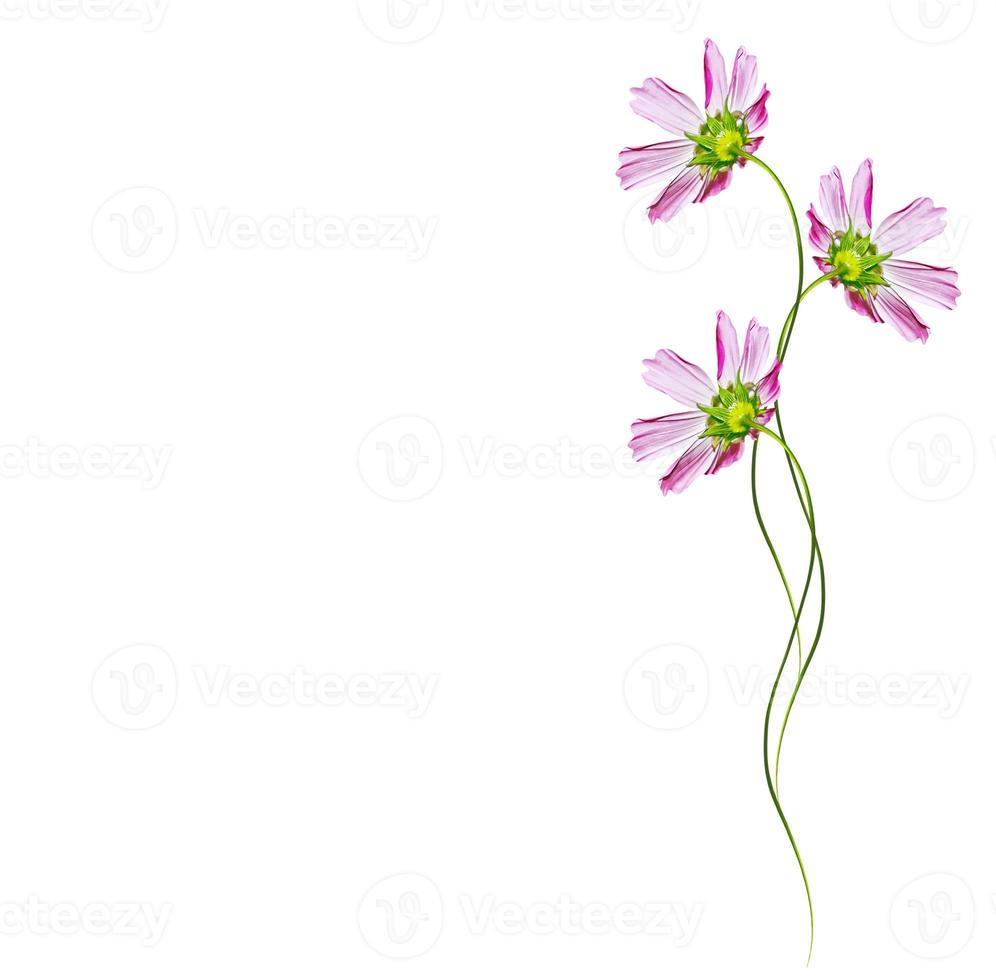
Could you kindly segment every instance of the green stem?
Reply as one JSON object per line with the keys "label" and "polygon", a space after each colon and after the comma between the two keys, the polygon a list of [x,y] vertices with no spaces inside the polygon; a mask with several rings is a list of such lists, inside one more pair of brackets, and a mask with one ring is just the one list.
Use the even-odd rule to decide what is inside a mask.
{"label": "green stem", "polygon": [[[763,754],[765,777],[769,793],[789,840],[798,864],[805,888],[810,924],[810,938],[807,965],[811,959],[815,933],[815,925],[810,886],[802,857],[779,799],[779,795],[772,778],[769,753],[769,737],[771,716],[777,691],[792,649],[792,640],[798,629],[802,608],[801,602],[794,619],[793,630],[780,663],[772,688],[765,713]],[[825,597],[825,588],[823,576],[823,564],[816,537],[815,515],[811,496],[805,474],[795,455],[781,436],[759,423],[754,423],[753,428],[766,434],[780,445],[797,473],[804,496],[804,508],[813,548],[818,556],[821,575],[821,591]],[[794,701],[806,671],[813,657],[822,627],[822,613],[819,631],[806,661],[801,670],[795,686],[790,704]],[[787,722],[787,715],[782,730]]]}
{"label": "green stem", "polygon": [[[755,440],[752,452],[751,463],[751,491],[754,510],[757,522],[780,577],[790,605],[790,609],[795,623],[794,635],[796,640],[798,651],[798,669],[801,673],[803,661],[801,633],[798,628],[798,616],[791,589],[774,545],[767,529],[761,513],[757,491],[756,474],[757,453],[759,443]],[[778,767],[776,759],[775,778],[776,793],[778,785]],[[803,592],[803,601],[806,596]]]}

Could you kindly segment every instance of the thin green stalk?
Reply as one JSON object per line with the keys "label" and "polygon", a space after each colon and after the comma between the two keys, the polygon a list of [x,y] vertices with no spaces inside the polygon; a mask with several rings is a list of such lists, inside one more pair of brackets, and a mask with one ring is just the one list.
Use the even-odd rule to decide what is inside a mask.
{"label": "thin green stalk", "polygon": [[[769,754],[769,736],[771,715],[780,681],[792,649],[793,636],[797,632],[802,609],[802,604],[796,613],[793,625],[793,633],[790,637],[778,669],[765,712],[763,753],[765,777],[769,793],[794,852],[804,884],[810,921],[810,941],[807,961],[808,965],[812,955],[815,933],[815,923],[810,886],[802,857],[780,802],[779,795],[772,779]],[[821,592],[825,599],[825,588],[823,564],[816,537],[815,515],[808,483],[803,470],[794,454],[782,437],[762,424],[754,423],[753,428],[766,434],[780,445],[797,473],[804,496],[804,507],[813,547],[819,560],[821,579]],[[796,683],[792,698],[793,702],[801,684],[804,674],[812,660],[822,627],[821,614],[820,629]]]}
{"label": "thin green stalk", "polygon": [[[791,589],[775,547],[768,532],[761,513],[757,492],[756,475],[756,469],[758,442],[755,440],[752,452],[751,465],[751,489],[754,510],[757,522],[779,574],[790,605],[791,612],[796,625],[794,631],[798,652],[798,671],[801,673],[803,662],[801,633],[798,629],[798,617]],[[776,792],[778,783],[778,766],[776,761],[775,780]],[[809,583],[807,579],[807,592]]]}

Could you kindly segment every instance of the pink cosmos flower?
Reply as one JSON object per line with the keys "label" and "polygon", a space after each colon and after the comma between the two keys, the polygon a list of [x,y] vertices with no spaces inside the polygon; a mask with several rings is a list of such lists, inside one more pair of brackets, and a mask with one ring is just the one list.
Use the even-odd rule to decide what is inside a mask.
{"label": "pink cosmos flower", "polygon": [[649,385],[688,407],[688,411],[634,422],[629,446],[638,462],[680,454],[660,481],[661,492],[682,492],[701,474],[713,474],[741,458],[745,437],[757,438],[756,424],[765,424],[773,414],[773,404],[780,392],[779,375],[781,364],[772,354],[768,329],[752,319],[747,330],[741,355],[736,329],[724,311],[717,313],[716,335],[718,368],[715,382],[701,369],[670,350],[659,350],[654,358],[643,361],[647,369],[643,377]]}
{"label": "pink cosmos flower", "polygon": [[757,96],[757,58],[746,53],[742,46],[737,51],[729,81],[724,60],[713,41],[706,39],[704,62],[705,90],[705,110],[700,110],[689,97],[656,78],[648,78],[642,86],[631,90],[635,97],[631,105],[635,112],[680,138],[635,148],[626,148],[619,153],[621,165],[617,173],[625,190],[652,184],[663,178],[670,178],[664,190],[647,210],[651,221],[672,219],[689,201],[701,202],[725,189],[730,182],[734,165],[744,166],[746,162],[739,152],[755,152],[763,140],[757,135],[767,123],[766,103],[769,93],[765,85]]}
{"label": "pink cosmos flower", "polygon": [[813,258],[824,273],[836,270],[838,275],[830,281],[835,286],[843,284],[845,299],[851,308],[878,323],[888,321],[905,339],[926,342],[930,330],[907,300],[911,299],[936,307],[953,309],[960,292],[956,285],[958,275],[955,270],[896,258],[940,234],[944,227],[945,208],[935,207],[931,198],[919,197],[901,210],[890,214],[873,231],[872,214],[872,162],[867,158],[859,167],[852,181],[850,197],[846,200],[841,175],[837,167],[821,178],[819,194],[820,210],[811,204],[808,214],[811,224],[809,241],[821,254]]}

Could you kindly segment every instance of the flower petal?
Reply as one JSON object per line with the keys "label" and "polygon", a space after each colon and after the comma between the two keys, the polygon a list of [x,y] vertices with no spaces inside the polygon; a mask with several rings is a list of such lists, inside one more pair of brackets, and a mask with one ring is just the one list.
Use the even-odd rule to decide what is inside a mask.
{"label": "flower petal", "polygon": [[823,215],[828,225],[832,231],[843,232],[847,230],[848,224],[848,214],[842,179],[838,168],[834,167],[830,173],[820,178],[819,198]]}
{"label": "flower petal", "polygon": [[872,163],[871,159],[865,159],[859,166],[852,181],[849,205],[849,214],[855,227],[863,226],[864,231],[870,230],[872,223],[872,190],[873,186]]}
{"label": "flower petal", "polygon": [[832,235],[831,231],[823,222],[816,213],[815,209],[812,205],[807,213],[810,223],[809,241],[812,246],[823,253],[828,253],[832,240]]}
{"label": "flower petal", "polygon": [[726,169],[704,178],[701,189],[695,198],[693,203],[702,203],[708,198],[719,193],[728,186],[732,178],[732,169]]}
{"label": "flower petal", "polygon": [[887,279],[896,286],[902,287],[903,291],[913,293],[916,297],[929,305],[940,308],[953,309],[961,293],[956,285],[958,274],[953,268],[936,266],[903,260],[889,260],[881,264]]}
{"label": "flower petal", "polygon": [[779,377],[782,364],[780,361],[776,360],[770,370],[761,380],[758,385],[757,390],[758,397],[762,405],[768,405],[777,400],[780,394],[780,382]]}
{"label": "flower petal", "polygon": [[921,321],[914,310],[892,289],[882,287],[878,289],[875,298],[875,303],[880,309],[884,319],[891,323],[904,338],[910,341],[919,340],[925,343],[929,334],[929,327]]}
{"label": "flower petal", "polygon": [[670,454],[677,447],[684,446],[704,431],[706,424],[706,416],[700,411],[695,411],[672,414],[653,419],[635,421],[631,427],[633,437],[629,443],[635,459],[640,462]]}
{"label": "flower petal", "polygon": [[710,403],[716,392],[715,386],[702,369],[688,362],[671,350],[664,349],[658,351],[654,358],[642,361],[646,369],[643,377],[648,385],[668,395],[681,404],[692,406]]}
{"label": "flower petal", "polygon": [[712,475],[735,462],[741,458],[743,452],[744,444],[743,440],[738,440],[722,450],[718,451],[712,464],[707,471],[707,475]]}
{"label": "flower petal", "polygon": [[695,197],[700,185],[704,183],[704,179],[697,168],[684,168],[667,186],[661,194],[648,208],[648,212],[651,222],[658,220],[668,221],[672,218],[690,201]]}
{"label": "flower petal", "polygon": [[892,213],[883,220],[873,235],[873,240],[880,252],[889,252],[896,255],[905,253],[942,232],[945,224],[942,218],[947,209],[935,207],[931,199],[922,197],[916,199],[900,211]]}
{"label": "flower petal", "polygon": [[710,439],[700,439],[686,450],[675,462],[668,472],[660,480],[660,489],[665,495],[669,492],[679,493],[685,489],[709,468],[717,452]]}
{"label": "flower petal", "polygon": [[736,54],[731,74],[728,99],[729,107],[732,111],[742,111],[750,102],[754,95],[757,85],[757,62],[756,57],[746,53],[744,48],[740,47]]}
{"label": "flower petal", "polygon": [[717,354],[717,378],[721,386],[728,384],[734,380],[740,364],[740,356],[739,343],[736,331],[729,317],[724,311],[720,310],[717,314],[716,332]]}
{"label": "flower petal", "polygon": [[765,84],[762,88],[761,93],[757,100],[747,110],[745,114],[745,121],[749,134],[755,134],[763,130],[768,121],[768,114],[766,108],[766,103],[770,93]]}
{"label": "flower petal", "polygon": [[661,142],[641,147],[623,149],[618,156],[622,164],[615,174],[620,178],[622,186],[626,190],[647,185],[690,160],[694,150],[694,144],[688,140],[680,140]]}
{"label": "flower petal", "polygon": [[865,298],[862,294],[855,290],[845,287],[844,291],[845,299],[850,308],[862,315],[866,316],[878,323],[884,322],[873,303]]}
{"label": "flower petal", "polygon": [[697,132],[704,121],[701,112],[687,95],[673,89],[661,80],[654,78],[647,78],[641,87],[631,89],[634,98],[630,105],[636,113],[668,131],[680,136],[687,132]]}
{"label": "flower petal", "polygon": [[759,324],[756,319],[751,319],[745,337],[742,359],[740,365],[740,372],[741,380],[746,384],[755,384],[770,364],[770,336],[767,328]]}
{"label": "flower petal", "polygon": [[710,38],[705,41],[704,68],[706,110],[707,114],[711,109],[721,109],[728,93],[728,88],[725,62],[716,45]]}

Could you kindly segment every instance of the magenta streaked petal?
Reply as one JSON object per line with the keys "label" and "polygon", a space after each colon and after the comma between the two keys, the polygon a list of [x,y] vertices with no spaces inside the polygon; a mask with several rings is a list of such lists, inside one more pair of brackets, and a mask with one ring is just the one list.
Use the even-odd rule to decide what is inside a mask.
{"label": "magenta streaked petal", "polygon": [[759,324],[756,319],[751,319],[745,337],[740,369],[741,380],[746,384],[756,384],[762,373],[770,366],[770,336],[768,328]]}
{"label": "magenta streaked petal", "polygon": [[[770,408],[758,414],[755,420],[758,424],[766,426],[774,416],[775,413],[773,408]],[[760,434],[756,429],[749,432],[752,439],[757,439]]]}
{"label": "magenta streaked petal", "polygon": [[693,155],[694,145],[690,140],[682,139],[657,143],[641,147],[623,149],[619,154],[621,165],[616,174],[620,179],[623,188],[627,190],[653,183],[666,174],[689,161]]}
{"label": "magenta streaked petal", "polygon": [[872,164],[871,159],[865,159],[858,167],[852,182],[849,204],[849,214],[856,229],[862,226],[865,231],[870,230],[872,223],[872,195],[873,187]]}
{"label": "magenta streaked petal", "polygon": [[768,115],[766,107],[766,103],[770,93],[765,84],[762,88],[761,93],[757,100],[748,109],[745,114],[745,121],[749,134],[755,134],[761,131],[766,125],[768,121]]}
{"label": "magenta streaked petal", "polygon": [[668,131],[680,136],[687,132],[697,132],[704,121],[702,114],[689,97],[656,78],[647,78],[642,86],[631,89],[634,98],[630,105],[636,113]]}
{"label": "magenta streaked petal", "polygon": [[810,222],[809,242],[815,248],[823,253],[827,253],[830,247],[832,240],[832,235],[831,231],[823,222],[816,213],[815,209],[812,205],[807,212]]}
{"label": "magenta streaked petal", "polygon": [[878,289],[875,298],[875,304],[880,309],[884,319],[891,323],[906,340],[911,341],[919,340],[925,343],[929,334],[929,327],[922,322],[914,310],[892,289],[883,287]]}
{"label": "magenta streaked petal", "polygon": [[[764,140],[764,137],[759,136],[754,139],[745,142],[743,148],[744,151],[753,155],[756,154]],[[737,159],[737,165],[742,168],[747,164],[747,160],[742,156]]]}
{"label": "magenta streaked petal", "polygon": [[732,177],[732,169],[726,169],[703,179],[702,187],[698,194],[695,198],[693,203],[702,203],[708,198],[719,193],[729,185]]}
{"label": "magenta streaked petal", "polygon": [[779,376],[782,365],[780,361],[775,360],[773,366],[757,385],[757,395],[762,405],[768,405],[777,400],[780,394],[780,385]]}
{"label": "magenta streaked petal", "polygon": [[757,85],[757,61],[755,56],[747,54],[744,48],[740,47],[736,54],[730,78],[728,101],[729,107],[734,112],[744,110],[753,99]]}
{"label": "magenta streaked petal", "polygon": [[704,431],[706,424],[706,417],[701,411],[695,411],[672,414],[653,419],[635,421],[631,427],[633,437],[628,444],[637,462],[669,455],[678,447],[683,448]]}
{"label": "magenta streaked petal", "polygon": [[872,236],[875,244],[880,252],[900,255],[937,236],[944,230],[943,217],[947,209],[935,207],[931,199],[923,197],[915,200],[901,210],[886,217]]}
{"label": "magenta streaked petal", "polygon": [[714,460],[706,472],[707,475],[712,475],[716,473],[740,459],[742,455],[744,446],[743,439],[731,444],[725,449],[717,451]]}
{"label": "magenta streaked petal", "polygon": [[844,292],[845,300],[850,308],[862,315],[866,316],[877,322],[883,322],[874,305],[857,291],[845,286]]}
{"label": "magenta streaked petal", "polygon": [[681,404],[692,406],[710,403],[716,392],[716,387],[701,368],[685,360],[671,350],[664,349],[658,351],[654,358],[644,360],[643,364],[646,370],[643,376],[648,385],[668,395]]}
{"label": "magenta streaked petal", "polygon": [[842,179],[838,168],[834,167],[830,173],[820,178],[819,199],[823,215],[828,225],[832,231],[843,232],[847,230],[848,224],[848,214]]}
{"label": "magenta streaked petal", "polygon": [[651,221],[662,220],[667,221],[674,217],[682,208],[694,198],[704,180],[698,168],[684,168],[667,186],[661,194],[651,205],[647,210]]}
{"label": "magenta streaked petal", "polygon": [[685,489],[708,469],[713,461],[716,451],[710,439],[701,439],[687,449],[675,462],[668,472],[660,479],[660,489],[665,495],[669,492],[679,493]]}
{"label": "magenta streaked petal", "polygon": [[705,92],[706,108],[707,112],[713,109],[721,109],[728,93],[728,87],[725,62],[716,45],[710,38],[705,41],[704,66]]}
{"label": "magenta streaked petal", "polygon": [[929,305],[940,308],[953,309],[961,293],[956,284],[958,276],[957,271],[949,267],[939,267],[911,261],[890,259],[882,264],[885,276],[891,283],[902,288],[904,292],[913,293],[916,297]]}
{"label": "magenta streaked petal", "polygon": [[720,310],[717,314],[716,333],[718,376],[719,385],[723,386],[733,381],[740,365],[740,354],[739,343],[736,331],[729,317],[724,311]]}

